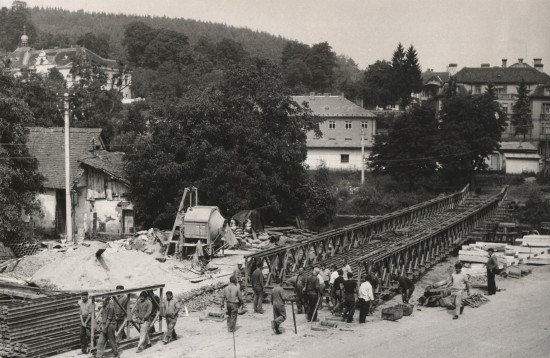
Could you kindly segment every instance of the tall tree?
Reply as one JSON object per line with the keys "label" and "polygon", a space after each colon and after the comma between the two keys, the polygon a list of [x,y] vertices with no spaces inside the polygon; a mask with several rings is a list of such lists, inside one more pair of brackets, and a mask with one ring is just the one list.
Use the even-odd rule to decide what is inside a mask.
{"label": "tall tree", "polygon": [[100,56],[107,58],[109,57],[110,53],[109,34],[99,34],[97,35],[91,32],[89,32],[79,37],[76,43],[81,46],[85,47]]}
{"label": "tall tree", "polygon": [[226,70],[219,84],[206,90],[187,92],[182,100],[153,108],[149,134],[139,137],[137,144],[128,156],[128,170],[132,184],[132,196],[136,203],[136,216],[139,222],[146,226],[169,227],[173,221],[179,196],[183,187],[193,184],[198,187],[203,204],[217,205],[224,213],[231,214],[241,209],[267,206],[279,216],[301,212],[307,195],[304,185],[307,181],[307,175],[303,163],[306,156],[306,131],[315,127],[317,123],[310,113],[294,103],[282,84],[282,79],[277,69],[266,61],[251,59]]}
{"label": "tall tree", "polygon": [[23,227],[22,214],[36,214],[40,212],[37,194],[42,189],[43,177],[38,173],[38,161],[31,157],[26,145],[28,132],[25,126],[34,121],[32,113],[24,101],[15,97],[13,93],[16,87],[13,76],[0,64],[0,203],[0,240],[9,237],[17,237],[22,235]]}
{"label": "tall tree", "polygon": [[370,107],[380,106],[380,107],[384,108],[388,105],[396,102],[398,98],[393,88],[393,82],[392,65],[387,61],[380,60],[368,66],[365,72],[361,86],[361,92],[365,106]]}
{"label": "tall tree", "polygon": [[395,178],[408,190],[418,189],[421,185],[427,185],[427,180],[435,174],[437,167],[437,154],[436,149],[439,138],[438,127],[434,107],[423,106],[410,112],[406,112],[399,116],[391,123],[387,135],[380,135],[376,136],[371,156],[372,166],[376,174],[388,174]]}
{"label": "tall tree", "polygon": [[515,129],[515,135],[522,135],[524,142],[526,136],[529,132],[532,125],[532,121],[530,105],[529,92],[527,85],[523,79],[522,80],[517,88],[517,98],[515,102],[512,107],[513,111],[511,118],[511,121]]}
{"label": "tall tree", "polygon": [[422,88],[421,71],[417,56],[417,53],[412,44],[406,51],[400,42],[392,55],[392,71],[393,81],[392,79],[393,88],[400,100],[400,104],[404,108],[410,104],[413,92],[419,92]]}
{"label": "tall tree", "polygon": [[311,72],[312,80],[311,86],[313,91],[320,92],[330,92],[333,87],[334,75],[334,70],[336,66],[336,55],[332,50],[331,46],[326,42],[323,42],[318,44],[313,45],[306,62]]}

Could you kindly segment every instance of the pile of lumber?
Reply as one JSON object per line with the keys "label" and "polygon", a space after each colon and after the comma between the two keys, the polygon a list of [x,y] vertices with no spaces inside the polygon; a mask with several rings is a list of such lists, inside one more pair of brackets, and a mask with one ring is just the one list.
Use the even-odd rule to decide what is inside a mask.
{"label": "pile of lumber", "polygon": [[500,244],[480,242],[476,242],[475,244],[463,245],[461,250],[459,252],[459,260],[463,262],[481,263],[485,264],[488,262],[489,256],[487,251],[489,248],[493,248],[494,254],[497,258],[499,264],[499,268],[502,269],[505,267],[515,265],[521,262],[513,256],[505,256],[506,244]]}
{"label": "pile of lumber", "polygon": [[489,258],[487,251],[490,247],[494,250],[494,254],[498,260],[500,269],[520,264],[537,265],[546,265],[550,264],[550,235],[528,235],[515,241],[523,243],[521,246],[510,245],[502,243],[498,243],[476,242],[475,244],[463,245],[459,253],[459,260],[463,262],[480,263],[486,264]]}
{"label": "pile of lumber", "polygon": [[56,354],[80,347],[79,338],[80,326],[78,302],[79,294],[62,294],[47,297],[4,304],[0,306],[0,357],[41,357]]}
{"label": "pile of lumber", "polygon": [[237,227],[232,227],[233,232],[240,244],[238,248],[245,249],[254,249],[265,250],[273,247],[289,245],[307,240],[313,237],[317,233],[304,229],[299,229],[292,226],[284,227],[272,227],[266,226],[263,232],[257,233],[252,229]]}

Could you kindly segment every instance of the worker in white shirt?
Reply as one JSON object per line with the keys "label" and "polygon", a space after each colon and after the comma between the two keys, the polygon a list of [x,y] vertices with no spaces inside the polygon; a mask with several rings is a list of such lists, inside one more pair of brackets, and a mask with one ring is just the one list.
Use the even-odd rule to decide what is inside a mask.
{"label": "worker in white shirt", "polygon": [[353,273],[352,272],[352,270],[348,262],[347,258],[344,258],[344,262],[342,270],[343,270],[344,274],[344,278],[345,280],[349,280],[350,279],[349,274]]}
{"label": "worker in white shirt", "polygon": [[335,289],[334,284],[335,279],[339,277],[338,270],[336,265],[333,265],[332,268],[332,272],[330,276],[329,283],[329,293],[331,298],[331,302],[334,308],[335,303],[335,299],[334,297],[335,293]]}
{"label": "worker in white shirt", "polygon": [[365,281],[360,285],[358,297],[359,309],[360,310],[359,317],[359,323],[366,323],[366,317],[370,310],[371,303],[374,299],[373,289],[369,281]]}

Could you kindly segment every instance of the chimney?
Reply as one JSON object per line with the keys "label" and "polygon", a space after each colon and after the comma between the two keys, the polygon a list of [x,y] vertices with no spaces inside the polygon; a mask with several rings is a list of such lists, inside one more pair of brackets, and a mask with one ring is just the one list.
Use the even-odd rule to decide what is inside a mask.
{"label": "chimney", "polygon": [[481,68],[490,68],[490,64],[486,63],[482,63],[481,66]]}
{"label": "chimney", "polygon": [[506,68],[507,66],[507,59],[502,59],[502,68]]}
{"label": "chimney", "polygon": [[534,61],[534,66],[538,71],[543,72],[543,68],[542,59],[540,58],[535,58]]}
{"label": "chimney", "polygon": [[448,66],[447,70],[450,76],[452,76],[456,75],[457,69],[457,64],[453,63],[450,63]]}
{"label": "chimney", "polygon": [[520,64],[523,63],[523,58],[518,58],[518,61]]}

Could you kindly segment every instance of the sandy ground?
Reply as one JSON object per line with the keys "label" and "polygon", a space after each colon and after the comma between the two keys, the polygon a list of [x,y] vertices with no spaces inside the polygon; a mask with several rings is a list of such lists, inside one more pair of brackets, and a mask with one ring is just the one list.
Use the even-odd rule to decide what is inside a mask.
{"label": "sandy ground", "polygon": [[[550,266],[532,267],[533,273],[520,279],[504,279],[497,282],[500,291],[486,304],[478,308],[467,308],[459,320],[452,320],[451,312],[443,308],[416,307],[412,315],[395,322],[380,320],[380,307],[367,319],[367,323],[361,326],[356,323],[340,324],[337,328],[322,332],[311,330],[311,324],[306,322],[304,315],[296,315],[298,335],[294,333],[290,306],[287,306],[287,319],[283,324],[284,333],[276,336],[270,329],[271,306],[264,303],[265,315],[249,313],[239,316],[235,336],[236,357],[363,357],[367,356],[386,357],[550,357],[550,310],[548,306],[550,294]],[[150,348],[137,355],[134,347],[123,349],[121,357],[140,357],[144,358],[163,357],[234,357],[233,335],[227,332],[225,322],[199,321],[199,316],[204,313],[193,313],[188,317],[180,317],[176,329],[181,338],[167,345],[157,342]],[[417,286],[413,299],[421,295],[425,286],[441,279],[452,263],[446,262],[438,265],[427,272]],[[58,357],[78,357],[78,351],[58,355]],[[323,308],[319,313],[321,321],[331,313]],[[397,297],[384,305],[391,305],[397,302]],[[219,311],[219,307],[212,307],[210,311]],[[341,327],[354,331],[340,331]]]}

